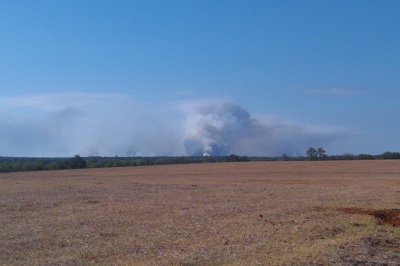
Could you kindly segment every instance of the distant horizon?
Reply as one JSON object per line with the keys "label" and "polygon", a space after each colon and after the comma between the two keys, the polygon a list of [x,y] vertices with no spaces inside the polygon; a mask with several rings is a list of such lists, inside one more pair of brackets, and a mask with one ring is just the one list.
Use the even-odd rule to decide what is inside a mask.
{"label": "distant horizon", "polygon": [[[0,155],[0,158],[18,158],[47,159],[63,159],[72,158],[78,156],[84,158],[97,158],[95,157],[104,158],[163,158],[186,157],[228,157],[234,155],[242,157],[255,158],[280,158],[284,155],[288,156],[290,158],[301,158],[308,157],[306,154],[302,155],[291,156],[286,154],[284,154],[269,156],[257,156],[238,154],[213,155],[179,155],[173,156],[165,155],[143,156],[120,156],[116,155],[112,156],[92,155],[82,156],[79,154],[74,154],[76,155],[61,157],[40,157],[18,156],[14,156]],[[331,154],[327,153],[326,155],[327,157],[344,156],[350,155],[351,156],[369,155],[374,156],[378,156],[383,155],[388,153],[395,154],[400,154],[400,151],[385,151],[385,152],[378,154],[359,153],[359,154],[348,152],[341,154]]]}

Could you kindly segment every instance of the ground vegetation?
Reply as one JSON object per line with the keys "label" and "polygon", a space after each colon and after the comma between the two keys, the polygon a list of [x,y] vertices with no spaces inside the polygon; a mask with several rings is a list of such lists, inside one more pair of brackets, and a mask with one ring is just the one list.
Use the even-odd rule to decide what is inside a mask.
{"label": "ground vegetation", "polygon": [[399,177],[400,165],[396,160],[350,160],[343,161],[251,162],[185,164],[54,171],[7,173],[0,174],[0,261],[2,265],[354,265],[400,265],[400,230],[399,225],[400,183]]}

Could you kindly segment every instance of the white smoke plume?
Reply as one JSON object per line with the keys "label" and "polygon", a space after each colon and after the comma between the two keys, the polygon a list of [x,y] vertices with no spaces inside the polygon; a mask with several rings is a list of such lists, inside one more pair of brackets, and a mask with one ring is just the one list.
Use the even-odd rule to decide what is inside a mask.
{"label": "white smoke plume", "polygon": [[303,155],[308,147],[313,146],[323,147],[329,151],[329,144],[347,138],[346,131],[326,128],[297,125],[293,123],[283,122],[278,119],[270,120],[252,117],[250,113],[232,101],[224,99],[193,101],[176,104],[146,104],[126,95],[112,94],[65,93],[59,94],[7,97],[0,97],[0,156],[72,156],[76,154],[83,156],[152,156],[211,155],[227,155],[232,154],[254,156],[275,156],[284,153],[291,155]]}
{"label": "white smoke plume", "polygon": [[180,124],[169,116],[176,117],[172,112],[175,108],[164,106],[150,107],[127,95],[113,94],[65,93],[61,94],[37,95],[13,97],[0,97],[0,156],[33,156],[37,157],[70,156],[77,154],[84,156],[145,156],[168,155],[184,155]]}
{"label": "white smoke plume", "polygon": [[253,117],[244,109],[235,103],[230,101],[200,101],[185,104],[185,108],[189,113],[186,126],[186,130],[184,143],[187,154],[192,155],[200,155],[204,154],[217,155],[225,155],[234,154],[256,156],[275,156],[285,153],[291,155],[303,155],[306,149],[311,146],[323,146],[331,144],[335,140],[344,138],[348,135],[342,130],[327,128],[308,126],[303,126],[277,120],[269,121],[262,121]]}

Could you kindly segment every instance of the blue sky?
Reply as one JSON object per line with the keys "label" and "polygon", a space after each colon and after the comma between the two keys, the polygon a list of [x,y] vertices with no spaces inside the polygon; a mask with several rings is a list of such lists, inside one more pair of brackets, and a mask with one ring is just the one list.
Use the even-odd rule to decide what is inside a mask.
{"label": "blue sky", "polygon": [[398,103],[400,94],[400,1],[72,1],[39,1],[0,1],[0,155],[7,156],[135,155],[230,154],[269,156],[282,154],[303,155],[309,146],[324,147],[328,154],[359,153],[377,154],[387,151],[400,151],[400,108]]}

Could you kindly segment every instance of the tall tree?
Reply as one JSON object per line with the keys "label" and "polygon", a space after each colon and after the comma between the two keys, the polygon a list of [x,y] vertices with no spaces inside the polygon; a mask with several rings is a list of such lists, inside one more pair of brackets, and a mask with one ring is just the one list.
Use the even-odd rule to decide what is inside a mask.
{"label": "tall tree", "polygon": [[315,160],[317,157],[317,150],[315,148],[311,147],[307,150],[307,152],[306,153],[308,157],[309,160]]}
{"label": "tall tree", "polygon": [[316,152],[318,159],[325,159],[326,157],[326,153],[325,155],[326,151],[322,148],[318,148]]}
{"label": "tall tree", "polygon": [[68,168],[73,169],[86,168],[86,161],[79,156],[80,155],[76,155],[72,158],[67,161]]}

